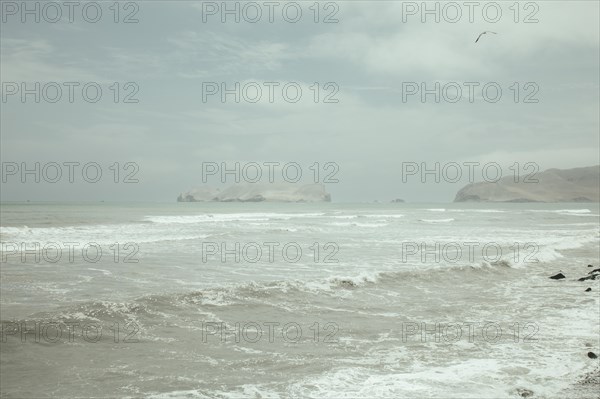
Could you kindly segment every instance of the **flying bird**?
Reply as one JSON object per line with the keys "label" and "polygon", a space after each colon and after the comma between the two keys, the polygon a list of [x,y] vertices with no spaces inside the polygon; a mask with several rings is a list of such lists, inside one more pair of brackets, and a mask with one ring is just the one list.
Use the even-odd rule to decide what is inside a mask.
{"label": "flying bird", "polygon": [[478,42],[481,37],[482,36],[488,33],[497,34],[496,32],[488,31],[482,31],[484,32],[480,33],[475,42],[476,43]]}

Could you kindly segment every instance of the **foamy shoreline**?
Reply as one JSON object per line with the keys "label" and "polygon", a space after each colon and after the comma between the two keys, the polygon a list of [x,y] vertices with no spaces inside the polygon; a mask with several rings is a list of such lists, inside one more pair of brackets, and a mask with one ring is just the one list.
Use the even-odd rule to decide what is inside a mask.
{"label": "foamy shoreline", "polygon": [[[600,357],[593,359],[588,357],[584,349],[581,354],[585,356],[582,361],[588,363],[584,371],[571,386],[563,390],[557,394],[557,398],[592,399],[600,399]],[[586,348],[598,356],[600,347],[600,332],[596,331],[598,338],[595,342],[590,342],[591,346]],[[600,285],[597,280],[588,280],[592,289],[591,293],[597,296],[600,289]],[[588,274],[592,270],[596,270],[599,261],[595,259],[592,267],[586,267],[587,271],[582,273],[582,276],[577,276],[578,278]],[[597,255],[590,253],[589,255],[593,257]],[[582,284],[582,289],[584,288]]]}
{"label": "foamy shoreline", "polygon": [[600,399],[600,367],[598,364],[595,368],[585,373],[570,387],[560,392],[557,397],[563,398],[586,399]]}

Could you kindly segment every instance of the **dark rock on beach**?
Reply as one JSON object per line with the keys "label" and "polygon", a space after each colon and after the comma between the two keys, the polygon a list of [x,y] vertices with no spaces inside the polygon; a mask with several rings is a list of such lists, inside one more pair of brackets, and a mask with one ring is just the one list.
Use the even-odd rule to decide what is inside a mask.
{"label": "dark rock on beach", "polygon": [[533,396],[534,392],[528,389],[520,388],[518,389],[517,390],[517,394],[522,397],[525,398],[532,396]]}
{"label": "dark rock on beach", "polygon": [[591,273],[599,272],[600,274],[600,268],[596,268],[598,269],[595,269],[588,273],[589,274],[593,274]]}
{"label": "dark rock on beach", "polygon": [[566,277],[561,273],[557,273],[559,274],[554,275],[548,278],[557,280],[559,279],[563,279]]}
{"label": "dark rock on beach", "polygon": [[578,279],[578,281],[595,280],[598,275],[599,274],[593,274],[593,275],[585,277],[582,277]]}
{"label": "dark rock on beach", "polygon": [[347,280],[343,279],[345,280],[339,280],[339,284],[341,287],[348,288],[354,288],[358,285],[351,280]]}
{"label": "dark rock on beach", "polygon": [[589,292],[593,290],[592,289],[588,287],[585,291],[585,292]]}
{"label": "dark rock on beach", "polygon": [[591,352],[587,352],[589,353],[587,354],[589,358],[594,359],[598,357],[595,353]]}

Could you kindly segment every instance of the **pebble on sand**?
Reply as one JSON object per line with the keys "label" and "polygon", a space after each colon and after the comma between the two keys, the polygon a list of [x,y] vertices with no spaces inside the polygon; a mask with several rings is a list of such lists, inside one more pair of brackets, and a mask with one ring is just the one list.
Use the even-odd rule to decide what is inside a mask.
{"label": "pebble on sand", "polygon": [[589,358],[594,359],[598,357],[595,353],[591,352],[587,352],[589,353],[587,354]]}
{"label": "pebble on sand", "polygon": [[522,397],[526,398],[531,396],[535,393],[534,392],[528,389],[520,388],[521,389],[517,389],[517,394],[518,394]]}
{"label": "pebble on sand", "polygon": [[593,290],[589,287],[585,290],[585,292],[589,292]]}

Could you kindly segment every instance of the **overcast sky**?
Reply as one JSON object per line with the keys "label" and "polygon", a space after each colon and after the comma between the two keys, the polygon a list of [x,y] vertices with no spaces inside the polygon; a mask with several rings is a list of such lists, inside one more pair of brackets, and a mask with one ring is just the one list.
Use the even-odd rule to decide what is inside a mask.
{"label": "overcast sky", "polygon": [[[244,20],[256,17],[256,7],[240,3],[240,23],[236,23],[233,15],[222,15],[221,2],[163,1],[121,3],[117,24],[113,2],[101,2],[102,16],[96,24],[83,19],[82,6],[74,8],[71,23],[67,7],[62,7],[62,20],[53,23],[56,8],[40,9],[40,23],[20,9],[22,2],[2,2],[1,47],[1,154],[4,174],[13,162],[33,167],[34,163],[96,162],[104,169],[99,183],[88,183],[81,178],[81,168],[75,167],[74,183],[68,183],[66,165],[59,183],[33,182],[33,175],[23,185],[19,174],[3,176],[1,200],[131,200],[174,201],[180,192],[202,185],[202,162],[281,162],[298,162],[309,181],[313,179],[309,166],[318,161],[324,178],[324,163],[336,162],[338,183],[326,184],[335,201],[388,201],[396,197],[411,201],[449,202],[467,181],[467,176],[457,183],[436,183],[431,175],[425,185],[417,175],[402,181],[402,162],[433,163],[496,162],[506,170],[516,162],[534,162],[542,169],[598,165],[599,147],[599,3],[595,1],[547,1],[521,2],[517,16],[513,1],[497,2],[503,14],[497,19],[494,6],[479,2],[470,21],[469,8],[461,1],[452,9],[439,2],[440,22],[431,14],[422,15],[421,2],[369,1],[320,2],[317,24],[314,1],[295,2],[283,16],[283,3],[274,4],[273,22],[269,22],[269,7],[259,0],[262,18],[254,23]],[[208,82],[247,85],[248,99],[257,85],[264,90],[260,101],[235,103],[231,94],[223,104],[218,93],[203,99]],[[62,86],[62,98],[54,104],[46,100],[55,94],[52,84],[38,104],[30,93],[23,104],[20,91],[23,81],[31,88],[55,82]],[[436,82],[447,86],[438,103],[432,93],[422,101],[420,92],[410,96],[408,90],[424,85],[433,90]],[[103,96],[94,104],[82,98],[81,87],[90,82],[100,84]],[[295,81],[303,91],[301,99],[294,103],[284,100],[282,86]],[[123,184],[126,162],[138,164],[137,183]],[[78,82],[71,104],[65,82]],[[115,161],[120,163],[119,184],[113,183]],[[276,82],[272,104],[266,82]],[[498,102],[492,102],[497,86],[503,90]],[[93,21],[96,9],[88,7],[86,17]],[[478,34],[488,29],[498,34],[486,34],[475,44]],[[295,10],[302,9],[301,19],[293,24]],[[455,103],[456,93],[455,86],[462,86],[462,95]],[[213,175],[207,184],[222,185]],[[473,82],[473,99],[465,82]],[[481,168],[476,168],[475,180],[481,180]],[[138,23],[122,23],[124,18],[137,19]],[[124,103],[127,94],[138,103]],[[313,99],[319,82],[319,102]],[[492,87],[484,98],[482,86]],[[328,95],[338,102],[323,102]],[[118,103],[113,100],[119,86]],[[287,93],[294,97],[294,86]]]}

